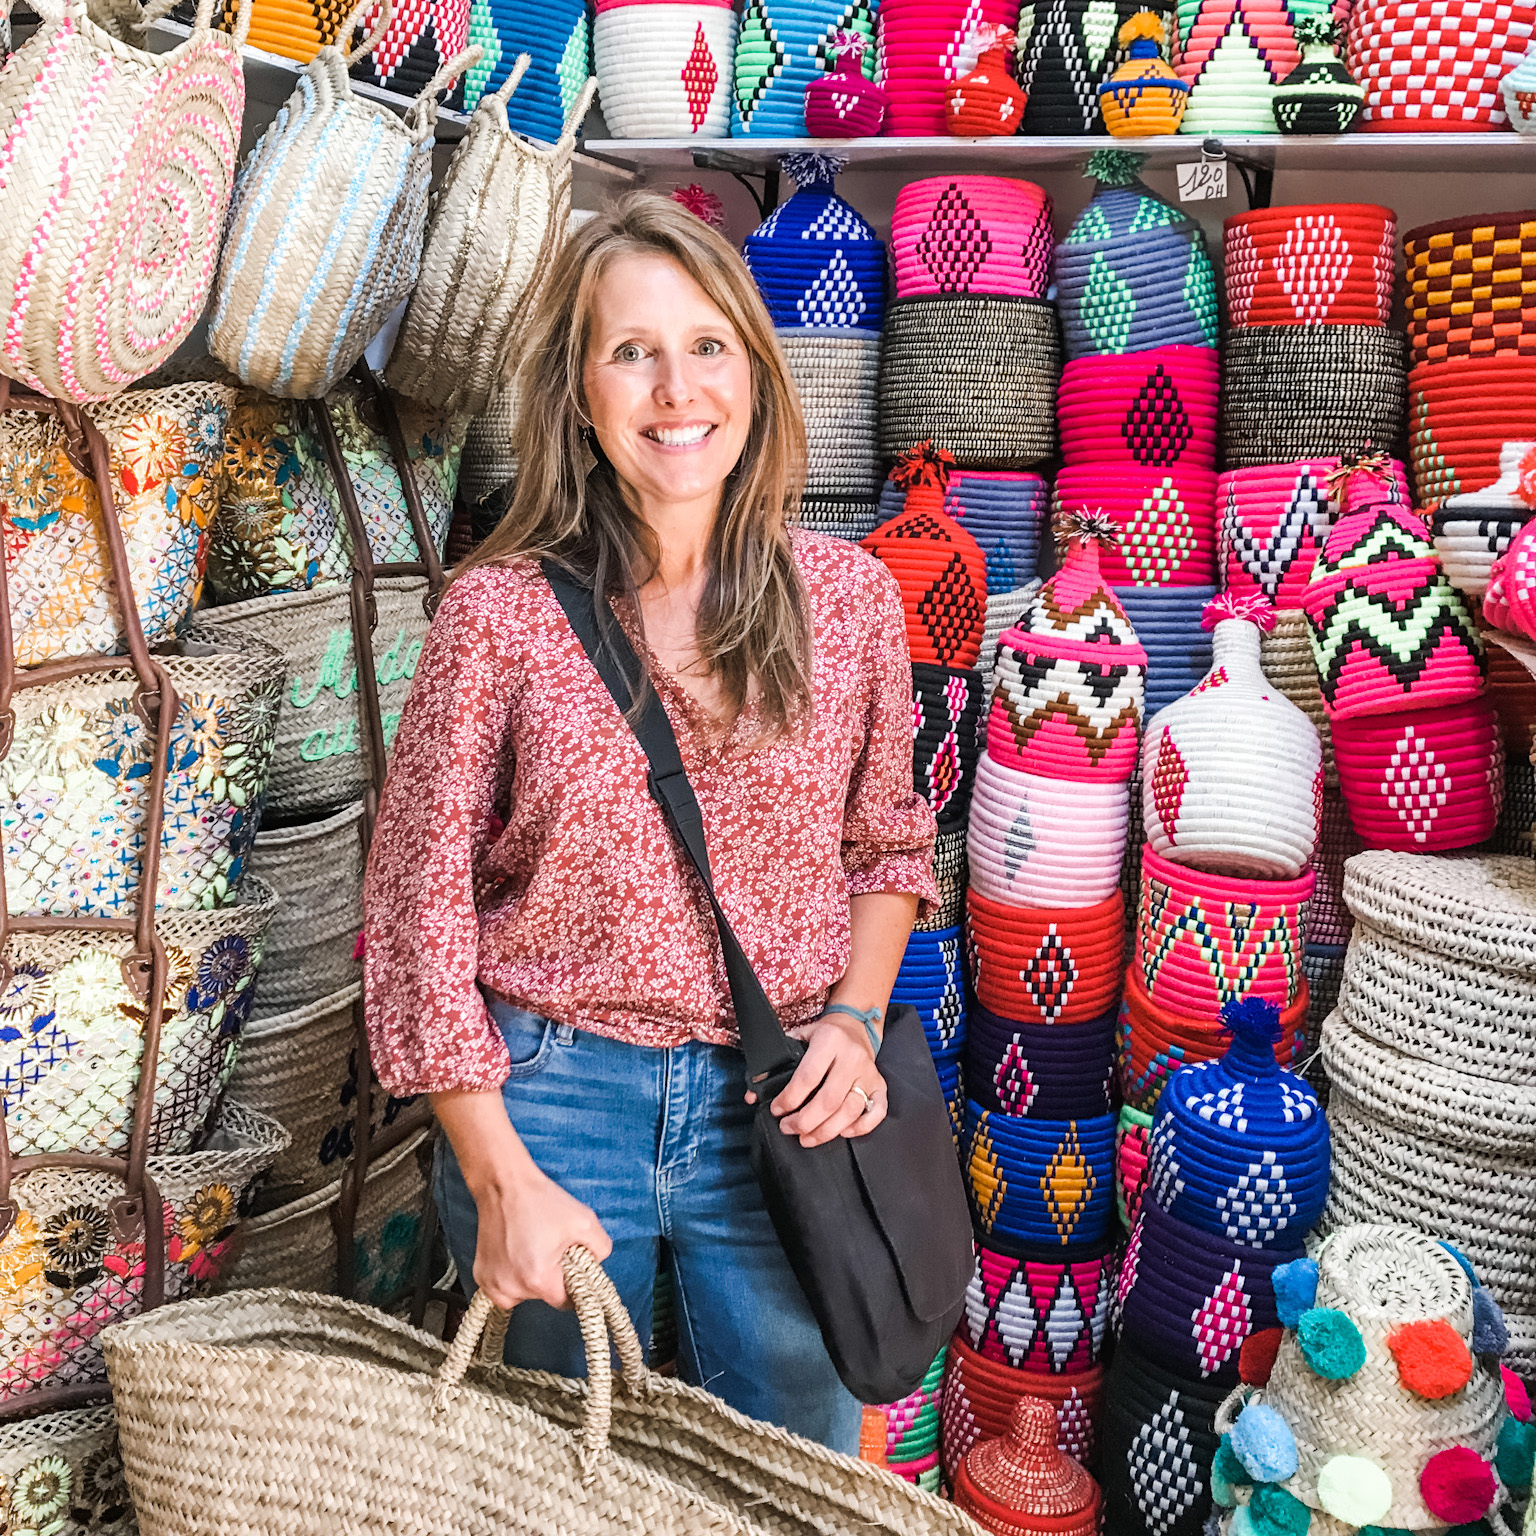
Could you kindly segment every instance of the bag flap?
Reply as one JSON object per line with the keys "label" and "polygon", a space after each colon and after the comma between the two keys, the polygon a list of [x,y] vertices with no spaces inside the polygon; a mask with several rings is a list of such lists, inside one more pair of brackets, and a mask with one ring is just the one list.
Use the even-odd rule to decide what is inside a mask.
{"label": "bag flap", "polygon": [[929,1323],[954,1310],[963,1300],[974,1266],[970,1215],[945,1102],[919,1018],[910,1005],[891,1009],[877,1063],[888,1087],[889,1114],[868,1136],[847,1140],[867,1201],[891,1254],[913,1315]]}

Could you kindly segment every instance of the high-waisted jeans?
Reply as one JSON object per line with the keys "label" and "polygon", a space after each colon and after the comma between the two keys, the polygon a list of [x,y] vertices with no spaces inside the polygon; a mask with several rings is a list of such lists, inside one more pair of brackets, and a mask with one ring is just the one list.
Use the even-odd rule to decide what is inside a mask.
{"label": "high-waisted jeans", "polygon": [[[679,1373],[747,1415],[775,1423],[847,1454],[857,1454],[861,1408],[836,1375],[807,1302],[781,1250],[749,1161],[754,1108],[746,1104],[743,1059],[738,1051],[695,1042],[663,1049],[613,1042],[492,999],[492,1013],[506,1040],[512,1065],[502,1094],[512,1123],[537,1165],[566,1191],[592,1208],[615,1244],[605,1266],[644,1341],[648,1337],[661,1242],[670,1254],[679,1326]],[[585,1376],[583,1345],[574,1315],[530,1300],[515,1308],[507,1340],[507,1362],[573,1377]],[[434,1190],[449,1246],[467,1286],[471,1284],[478,1214],[446,1137],[440,1142]]]}

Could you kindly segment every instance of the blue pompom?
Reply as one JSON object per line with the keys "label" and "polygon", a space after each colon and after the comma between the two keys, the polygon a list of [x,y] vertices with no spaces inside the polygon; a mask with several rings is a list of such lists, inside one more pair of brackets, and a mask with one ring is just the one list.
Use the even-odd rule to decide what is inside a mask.
{"label": "blue pompom", "polygon": [[1474,1287],[1478,1287],[1480,1282],[1473,1266],[1468,1258],[1453,1244],[1444,1240],[1438,1240],[1440,1246],[1452,1256],[1463,1270]]}
{"label": "blue pompom", "polygon": [[1302,1314],[1297,1326],[1298,1342],[1309,1365],[1316,1374],[1328,1380],[1344,1380],[1350,1378],[1365,1364],[1367,1353],[1363,1339],[1357,1327],[1344,1312],[1334,1309],[1313,1307]]}
{"label": "blue pompom", "polygon": [[1301,1258],[1275,1268],[1272,1272],[1272,1283],[1278,1317],[1282,1327],[1296,1328],[1302,1314],[1314,1305],[1318,1281],[1318,1265],[1314,1259]]}
{"label": "blue pompom", "polygon": [[1508,1332],[1501,1309],[1491,1293],[1483,1286],[1473,1290],[1473,1326],[1472,1347],[1475,1354],[1502,1356],[1508,1348]]}
{"label": "blue pompom", "polygon": [[1231,1441],[1233,1452],[1253,1479],[1260,1483],[1281,1483],[1295,1476],[1298,1464],[1297,1447],[1293,1436],[1281,1414],[1267,1405],[1250,1403],[1241,1412],[1231,1432]]}
{"label": "blue pompom", "polygon": [[1232,999],[1223,1004],[1220,1013],[1222,1025],[1236,1037],[1247,1037],[1265,1045],[1278,1044],[1282,1034],[1280,1009],[1272,1000],[1250,995],[1238,999]]}

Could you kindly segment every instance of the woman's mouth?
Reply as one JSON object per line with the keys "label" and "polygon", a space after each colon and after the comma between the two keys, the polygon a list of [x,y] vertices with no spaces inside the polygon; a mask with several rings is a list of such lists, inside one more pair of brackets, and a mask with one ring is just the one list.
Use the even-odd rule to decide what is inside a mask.
{"label": "woman's mouth", "polygon": [[716,424],[700,422],[674,427],[654,427],[643,430],[643,436],[659,445],[670,448],[687,448],[696,446],[706,440],[716,430]]}

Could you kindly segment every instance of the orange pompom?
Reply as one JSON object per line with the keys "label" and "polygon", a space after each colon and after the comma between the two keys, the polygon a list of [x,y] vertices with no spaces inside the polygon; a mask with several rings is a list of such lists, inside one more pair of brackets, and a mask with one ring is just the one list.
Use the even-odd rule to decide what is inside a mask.
{"label": "orange pompom", "polygon": [[1399,1327],[1387,1338],[1387,1344],[1397,1363],[1400,1380],[1405,1388],[1429,1400],[1447,1397],[1465,1386],[1472,1377],[1473,1363],[1469,1349],[1460,1334],[1445,1319],[1412,1321]]}

